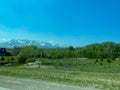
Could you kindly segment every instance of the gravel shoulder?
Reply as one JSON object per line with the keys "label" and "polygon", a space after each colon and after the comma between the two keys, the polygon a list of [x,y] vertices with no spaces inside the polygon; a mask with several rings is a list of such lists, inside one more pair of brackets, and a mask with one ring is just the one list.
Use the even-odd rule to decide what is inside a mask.
{"label": "gravel shoulder", "polygon": [[62,84],[50,82],[40,81],[29,79],[16,78],[3,76],[0,76],[0,90],[98,90],[91,87],[82,88],[82,87],[65,84]]}

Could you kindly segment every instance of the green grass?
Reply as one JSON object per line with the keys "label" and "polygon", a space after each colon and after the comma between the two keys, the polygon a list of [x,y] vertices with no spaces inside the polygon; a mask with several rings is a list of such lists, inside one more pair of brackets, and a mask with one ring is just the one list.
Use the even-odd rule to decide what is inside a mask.
{"label": "green grass", "polygon": [[82,87],[92,87],[90,86],[101,89],[118,90],[120,89],[120,74],[118,73],[105,73],[89,72],[74,71],[66,70],[55,69],[43,68],[28,68],[20,67],[16,67],[12,66],[14,67],[0,67],[0,75],[4,76],[8,76],[20,78],[27,78],[39,80],[51,81],[56,82],[67,83],[81,86]]}
{"label": "green grass", "polygon": [[109,64],[105,58],[103,61],[98,60],[98,61],[97,63],[95,59],[90,59],[86,60],[82,59],[61,59],[59,60],[42,60],[42,64],[45,65],[49,65],[54,66],[59,69],[70,70],[76,70],[86,72],[94,72],[109,73],[120,73],[120,65],[119,60],[114,60],[110,63]]}
{"label": "green grass", "polygon": [[[8,61],[8,63],[11,62],[17,62],[17,60],[15,56],[3,56],[5,57],[0,56],[0,63],[4,63],[3,62],[7,63]],[[2,59],[3,57],[3,61]]]}
{"label": "green grass", "polygon": [[[17,66],[8,66],[10,67],[2,66],[0,68],[0,75],[4,76],[8,76],[22,78],[29,78],[39,80],[51,81],[56,82],[72,84],[77,85],[83,87],[94,87],[98,89],[106,90],[120,90],[120,68],[119,61],[117,60],[112,61],[111,63],[107,63],[107,60],[101,61],[99,59],[97,63],[96,60],[90,60],[72,59],[63,59],[61,60],[42,60],[42,65],[46,66],[48,68],[41,66],[41,68],[27,68],[23,66],[25,65]],[[50,68],[51,66],[55,68]]]}

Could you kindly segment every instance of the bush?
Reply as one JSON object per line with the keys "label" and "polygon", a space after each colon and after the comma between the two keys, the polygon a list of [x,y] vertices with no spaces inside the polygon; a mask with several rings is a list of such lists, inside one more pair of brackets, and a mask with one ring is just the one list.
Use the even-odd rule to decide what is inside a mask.
{"label": "bush", "polygon": [[98,62],[98,60],[97,58],[95,62]]}
{"label": "bush", "polygon": [[26,62],[26,58],[22,57],[17,57],[18,63],[21,63],[19,64],[24,63]]}
{"label": "bush", "polygon": [[25,63],[34,62],[38,59],[34,57],[32,58],[28,58],[25,62]]}
{"label": "bush", "polygon": [[103,58],[101,58],[100,61],[103,61]]}
{"label": "bush", "polygon": [[4,57],[1,57],[1,61],[4,61],[5,60]]}
{"label": "bush", "polygon": [[55,62],[47,61],[42,61],[42,64],[45,65],[56,65],[56,63]]}
{"label": "bush", "polygon": [[107,61],[109,63],[113,62],[108,58]]}
{"label": "bush", "polygon": [[100,65],[102,66],[103,64],[101,61]]}
{"label": "bush", "polygon": [[14,58],[12,56],[11,60],[14,61]]}

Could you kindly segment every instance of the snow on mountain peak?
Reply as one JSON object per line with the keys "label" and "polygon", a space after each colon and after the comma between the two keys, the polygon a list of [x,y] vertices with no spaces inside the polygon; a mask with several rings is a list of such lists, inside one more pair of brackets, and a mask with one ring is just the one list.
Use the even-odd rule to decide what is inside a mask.
{"label": "snow on mountain peak", "polygon": [[[19,43],[24,43],[24,41],[20,40],[18,40]],[[16,41],[16,42],[17,42],[18,41]]]}
{"label": "snow on mountain peak", "polygon": [[1,43],[0,41],[0,47],[14,48],[12,47],[16,46],[20,47],[27,46],[36,46],[40,48],[54,48],[59,46],[57,44],[53,44],[46,42],[42,42],[34,40],[8,40],[10,41],[5,41]]}
{"label": "snow on mountain peak", "polygon": [[1,38],[3,39],[0,39],[0,42],[8,42],[12,39]]}

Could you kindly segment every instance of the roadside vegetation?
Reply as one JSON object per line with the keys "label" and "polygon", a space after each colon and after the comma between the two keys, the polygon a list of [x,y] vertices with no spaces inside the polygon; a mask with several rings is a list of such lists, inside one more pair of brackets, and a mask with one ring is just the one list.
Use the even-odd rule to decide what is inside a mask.
{"label": "roadside vegetation", "polygon": [[120,90],[120,44],[115,43],[111,42],[104,42],[106,43],[97,44],[93,44],[83,47],[79,47],[75,48],[71,46],[70,46],[66,48],[56,48],[46,49],[38,48],[34,46],[16,47],[15,47],[11,49],[6,50],[12,54],[9,56],[0,56],[0,75],[3,76],[7,76],[23,78],[27,78],[39,80],[53,81],[56,82],[72,84],[77,85],[83,87],[93,87],[98,89],[109,90]]}
{"label": "roadside vegetation", "polygon": [[[120,88],[120,73],[116,71],[120,71],[119,70],[115,68],[115,70],[113,67],[112,71],[110,68],[104,70],[102,66],[102,68],[99,67],[98,65],[98,68],[94,67],[95,68],[92,72],[92,69],[84,69],[83,70],[84,66],[78,69],[73,68],[69,69],[67,66],[67,69],[62,67],[63,68],[50,67],[52,66],[45,65],[41,65],[40,69],[39,67],[30,68],[32,67],[27,67],[23,65],[18,66],[18,65],[16,66],[1,66],[0,69],[0,76],[4,76],[11,77],[21,78],[34,79],[39,81],[39,80],[51,81],[59,83],[68,84],[74,85],[82,87],[90,87],[102,90],[119,90]],[[113,71],[116,70],[115,72]],[[101,70],[99,69],[103,69]]]}

